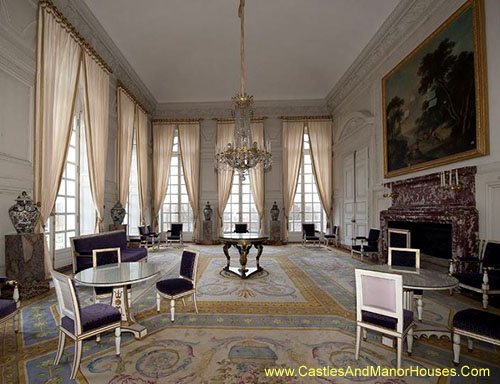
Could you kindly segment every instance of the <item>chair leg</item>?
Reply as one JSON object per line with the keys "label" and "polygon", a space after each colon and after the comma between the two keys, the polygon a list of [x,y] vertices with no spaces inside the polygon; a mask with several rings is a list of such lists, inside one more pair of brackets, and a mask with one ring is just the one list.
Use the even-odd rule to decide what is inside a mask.
{"label": "chair leg", "polygon": [[423,300],[421,296],[420,296],[418,297],[417,298],[417,308],[418,320],[421,321],[422,321],[423,309]]}
{"label": "chair leg", "polygon": [[156,300],[157,312],[160,312],[161,301],[161,297],[158,292],[156,295]]}
{"label": "chair leg", "polygon": [[18,333],[19,327],[19,312],[17,312],[13,318],[13,325],[15,333]]}
{"label": "chair leg", "polygon": [[175,300],[170,300],[170,306],[171,318],[171,322],[174,322],[175,314]]}
{"label": "chair leg", "polygon": [[181,298],[184,308],[186,305],[184,297]]}
{"label": "chair leg", "polygon": [[368,340],[367,339],[367,331],[364,327],[362,330],[362,336],[364,341]]}
{"label": "chair leg", "polygon": [[460,335],[459,335],[455,333],[453,335],[453,360],[454,364],[458,365],[459,364],[460,352],[460,344],[461,340],[460,339]]}
{"label": "chair leg", "polygon": [[[359,360],[360,349],[361,341],[361,326],[357,325],[356,332],[356,342],[355,359],[358,360]],[[363,330],[364,332],[364,329]]]}
{"label": "chair leg", "polygon": [[198,313],[198,310],[196,297],[196,293],[193,293],[193,301],[196,313]]}
{"label": "chair leg", "polygon": [[397,339],[397,369],[399,369],[401,368],[402,354],[402,339],[403,338],[399,337]]}
{"label": "chair leg", "polygon": [[407,347],[408,355],[410,356],[412,355],[413,341],[413,334],[414,332],[412,327],[408,332],[406,337],[407,339]]}
{"label": "chair leg", "polygon": [[121,328],[119,327],[115,329],[115,341],[116,351],[116,355],[120,355],[121,337]]}
{"label": "chair leg", "polygon": [[486,309],[487,309],[488,305],[488,294],[487,292],[483,292],[483,301],[482,299],[483,304],[483,308]]}
{"label": "chair leg", "polygon": [[55,359],[53,365],[58,365],[62,356],[64,350],[66,338],[66,334],[64,332],[60,331],[59,332],[59,339],[58,348]]}
{"label": "chair leg", "polygon": [[70,378],[73,380],[76,378],[77,371],[78,372],[81,359],[82,351],[82,342],[80,339],[79,341],[75,341],[75,351],[73,364]]}
{"label": "chair leg", "polygon": [[468,341],[468,350],[470,353],[473,349],[473,339],[469,337],[467,341]]}
{"label": "chair leg", "polygon": [[96,341],[98,344],[101,340],[101,336],[102,335],[98,334],[96,336]]}

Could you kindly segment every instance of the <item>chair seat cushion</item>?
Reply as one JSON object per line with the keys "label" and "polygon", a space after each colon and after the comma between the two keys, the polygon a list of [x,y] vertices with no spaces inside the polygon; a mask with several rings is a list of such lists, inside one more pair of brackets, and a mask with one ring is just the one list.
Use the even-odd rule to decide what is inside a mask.
{"label": "chair seat cushion", "polygon": [[324,238],[332,239],[336,238],[336,235],[330,234],[326,234],[325,233]]}
{"label": "chair seat cushion", "polygon": [[139,261],[146,257],[147,257],[148,253],[146,249],[144,248],[127,248],[121,250],[121,258],[122,262],[134,262]]}
{"label": "chair seat cushion", "polygon": [[178,235],[171,235],[166,237],[168,238],[166,239],[171,240],[180,240],[180,236]]}
{"label": "chair seat cushion", "polygon": [[306,240],[316,241],[320,239],[319,238],[318,236],[306,236]]}
{"label": "chair seat cushion", "polygon": [[492,313],[475,309],[466,309],[456,313],[453,319],[453,327],[466,331],[477,334],[497,339],[500,339],[500,327],[498,326],[500,322],[500,316]]}
{"label": "chair seat cushion", "polygon": [[[466,285],[477,288],[481,288],[483,281],[483,273],[476,273],[470,272],[472,273],[457,273],[452,275],[458,279],[460,283]],[[489,282],[489,286],[491,290],[500,289],[500,277],[494,273],[488,273]]]}
{"label": "chair seat cushion", "polygon": [[[121,321],[121,315],[118,309],[110,305],[98,303],[85,307],[80,310],[80,316],[83,332],[87,332],[100,327],[116,322]],[[75,333],[74,326],[74,321],[65,315],[61,321],[61,325],[70,332]]]}
{"label": "chair seat cushion", "polygon": [[[364,252],[378,252],[378,248],[377,247],[365,245],[363,248]],[[361,252],[361,245],[356,245],[352,246],[353,251],[357,252]]]}
{"label": "chair seat cushion", "polygon": [[157,282],[156,285],[157,290],[164,294],[171,296],[175,296],[179,294],[193,290],[193,286],[192,282],[182,278],[175,278],[173,279],[167,279]]}
{"label": "chair seat cushion", "polygon": [[[392,317],[383,315],[376,313],[368,311],[362,311],[362,321],[376,325],[393,330],[396,330],[397,323],[397,319]],[[408,310],[404,310],[403,315],[403,331],[410,325],[413,320],[413,312]]]}
{"label": "chair seat cushion", "polygon": [[14,300],[4,299],[0,299],[0,319],[5,317],[11,314],[16,311],[17,308]]}

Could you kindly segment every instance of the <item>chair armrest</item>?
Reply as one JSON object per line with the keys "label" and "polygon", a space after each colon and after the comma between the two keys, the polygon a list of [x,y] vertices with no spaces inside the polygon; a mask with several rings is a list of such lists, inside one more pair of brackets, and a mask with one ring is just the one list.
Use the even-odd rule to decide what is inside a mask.
{"label": "chair armrest", "polygon": [[368,239],[364,236],[358,236],[353,239],[358,240],[368,241]]}

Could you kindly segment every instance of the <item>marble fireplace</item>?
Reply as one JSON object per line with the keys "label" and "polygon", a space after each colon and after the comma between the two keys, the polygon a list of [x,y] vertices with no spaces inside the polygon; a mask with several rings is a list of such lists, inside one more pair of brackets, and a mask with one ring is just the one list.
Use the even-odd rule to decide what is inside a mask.
{"label": "marble fireplace", "polygon": [[381,253],[378,260],[386,263],[388,247],[387,231],[389,227],[405,229],[410,229],[412,234],[412,247],[421,249],[422,254],[441,259],[473,257],[476,253],[478,230],[478,213],[475,203],[475,181],[476,167],[466,167],[452,171],[452,179],[454,184],[457,174],[461,190],[444,189],[440,188],[441,181],[440,174],[436,173],[391,183],[392,191],[392,206],[387,210],[380,212],[381,244]]}

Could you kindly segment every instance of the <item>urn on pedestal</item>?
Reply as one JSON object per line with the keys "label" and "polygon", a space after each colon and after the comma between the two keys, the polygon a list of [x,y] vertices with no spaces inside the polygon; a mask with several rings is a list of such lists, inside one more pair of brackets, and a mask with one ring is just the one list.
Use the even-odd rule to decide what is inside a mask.
{"label": "urn on pedestal", "polygon": [[272,222],[273,221],[277,221],[279,216],[280,210],[277,205],[277,203],[278,202],[274,201],[273,205],[270,211],[271,213]]}
{"label": "urn on pedestal", "polygon": [[16,204],[10,207],[8,211],[9,215],[14,227],[19,234],[32,233],[34,232],[35,227],[40,215],[40,211],[26,191],[24,191],[16,198]]}
{"label": "urn on pedestal", "polygon": [[211,207],[209,202],[207,200],[207,203],[203,211],[205,221],[210,221],[213,211]]}
{"label": "urn on pedestal", "polygon": [[122,205],[119,201],[110,209],[112,219],[114,224],[117,225],[121,225],[124,219],[126,212],[125,207],[124,209]]}

